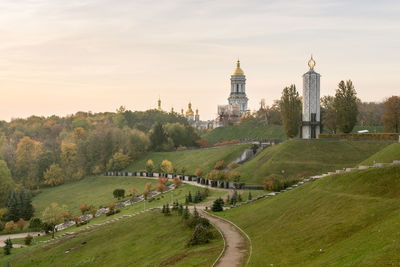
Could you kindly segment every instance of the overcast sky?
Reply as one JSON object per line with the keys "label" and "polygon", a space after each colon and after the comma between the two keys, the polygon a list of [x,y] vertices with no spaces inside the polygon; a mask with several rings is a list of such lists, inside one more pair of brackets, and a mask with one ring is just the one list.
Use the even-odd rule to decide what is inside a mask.
{"label": "overcast sky", "polygon": [[359,97],[364,101],[381,101],[390,95],[400,95],[400,1],[304,1],[289,1],[181,0],[67,0],[0,0],[0,119],[6,120],[33,115],[66,115],[81,111],[115,111],[121,104],[132,110],[143,110],[156,107],[159,95],[165,110],[186,108],[189,101],[200,110],[201,119],[211,119],[215,117],[218,104],[225,104],[230,91],[230,76],[235,66],[235,61],[240,58],[247,80],[247,94],[249,98],[249,106],[252,110],[258,108],[261,97],[269,104],[279,98],[283,88],[293,83],[302,91],[302,74],[308,70],[307,62],[312,53],[317,63],[315,70],[321,74],[321,95],[333,95],[340,80],[352,79]]}

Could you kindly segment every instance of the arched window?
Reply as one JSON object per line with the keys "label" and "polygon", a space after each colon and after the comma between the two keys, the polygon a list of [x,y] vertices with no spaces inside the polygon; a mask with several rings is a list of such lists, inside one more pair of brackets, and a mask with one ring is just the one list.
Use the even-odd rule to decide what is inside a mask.
{"label": "arched window", "polygon": [[239,84],[237,84],[237,87],[236,90],[237,88],[236,92],[239,92]]}

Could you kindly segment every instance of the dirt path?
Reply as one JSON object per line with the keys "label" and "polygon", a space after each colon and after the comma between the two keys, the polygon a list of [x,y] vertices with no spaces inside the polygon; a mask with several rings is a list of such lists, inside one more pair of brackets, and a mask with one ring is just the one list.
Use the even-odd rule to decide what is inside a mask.
{"label": "dirt path", "polygon": [[201,215],[209,220],[211,224],[218,228],[223,235],[225,242],[225,249],[224,253],[215,266],[222,267],[228,267],[241,266],[241,264],[244,260],[247,254],[248,249],[247,247],[247,243],[244,237],[241,235],[240,230],[230,223],[217,217],[215,217],[201,210],[200,211]]}
{"label": "dirt path", "polygon": [[[26,237],[29,234],[32,236],[37,236],[38,234],[42,234],[44,233],[36,232],[30,232],[32,233],[22,233],[16,234],[4,235],[0,235],[0,247],[2,247],[6,244],[4,242],[9,238],[11,239],[22,238]],[[20,245],[18,244],[13,244],[13,247],[20,247]]]}

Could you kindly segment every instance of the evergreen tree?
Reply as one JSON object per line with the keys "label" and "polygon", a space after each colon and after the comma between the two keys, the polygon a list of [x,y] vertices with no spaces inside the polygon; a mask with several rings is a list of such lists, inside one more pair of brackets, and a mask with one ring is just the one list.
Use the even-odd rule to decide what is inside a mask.
{"label": "evergreen tree", "polygon": [[11,249],[13,246],[12,242],[10,238],[8,238],[5,242],[4,250],[4,254],[6,255],[10,255],[11,253]]}
{"label": "evergreen tree", "polygon": [[337,117],[337,125],[340,131],[344,133],[350,133],[353,129],[357,121],[358,109],[358,103],[359,101],[356,95],[356,92],[353,85],[351,79],[345,82],[341,81],[338,86],[339,87],[336,91],[334,103],[334,107],[336,111]]}
{"label": "evergreen tree", "polygon": [[184,220],[185,220],[189,219],[190,215],[189,210],[187,204],[185,208],[183,211],[183,212],[182,216]]}
{"label": "evergreen tree", "polygon": [[281,113],[282,121],[285,131],[286,136],[289,138],[293,138],[298,134],[300,126],[301,118],[301,113],[302,105],[299,94],[296,89],[295,85],[291,85],[290,87],[285,87],[282,93],[280,104]]}
{"label": "evergreen tree", "polygon": [[168,142],[168,139],[166,134],[163,128],[163,126],[160,122],[156,122],[158,123],[155,123],[150,134],[150,140],[152,148],[155,151],[159,151],[163,150],[163,145]]}
{"label": "evergreen tree", "polygon": [[252,200],[252,196],[251,191],[249,191],[248,198],[248,200]]}
{"label": "evergreen tree", "polygon": [[183,211],[184,209],[182,204],[179,205],[178,213],[181,217],[183,213]]}
{"label": "evergreen tree", "polygon": [[165,211],[164,215],[168,216],[169,214],[170,216],[170,210],[168,202],[165,207]]}
{"label": "evergreen tree", "polygon": [[164,204],[161,212],[164,213],[165,213],[166,208]]}
{"label": "evergreen tree", "polygon": [[18,215],[19,215],[17,204],[17,199],[16,192],[14,189],[10,189],[7,197],[6,204],[7,212],[5,217],[6,219],[6,221],[11,221],[11,220],[15,222],[18,221],[19,217]]}
{"label": "evergreen tree", "polygon": [[191,196],[191,191],[189,191],[188,197],[188,201],[189,203],[193,202],[192,195]]}
{"label": "evergreen tree", "polygon": [[22,218],[27,221],[31,219],[33,216],[34,212],[34,208],[32,204],[32,196],[30,192],[31,191],[26,191],[24,190],[21,194],[22,210],[20,214],[20,218]]}
{"label": "evergreen tree", "polygon": [[217,199],[213,202],[213,204],[211,210],[215,212],[223,211],[223,208],[224,202],[221,197]]}

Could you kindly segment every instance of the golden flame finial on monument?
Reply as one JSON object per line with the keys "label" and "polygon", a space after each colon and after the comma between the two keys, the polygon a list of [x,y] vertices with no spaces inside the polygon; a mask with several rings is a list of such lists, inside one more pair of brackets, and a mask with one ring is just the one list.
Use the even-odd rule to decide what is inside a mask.
{"label": "golden flame finial on monument", "polygon": [[311,57],[309,61],[308,60],[308,65],[311,71],[312,70],[313,70],[316,64],[315,59],[314,61],[312,54]]}

